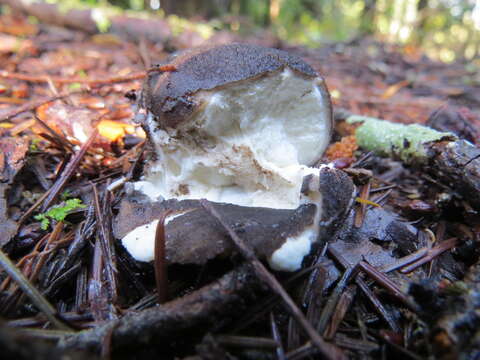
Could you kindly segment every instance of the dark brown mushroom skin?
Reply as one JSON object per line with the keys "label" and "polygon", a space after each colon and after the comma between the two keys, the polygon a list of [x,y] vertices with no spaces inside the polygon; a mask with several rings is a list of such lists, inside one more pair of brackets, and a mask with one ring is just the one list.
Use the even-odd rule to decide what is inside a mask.
{"label": "dark brown mushroom skin", "polygon": [[331,113],[331,104],[329,94],[322,77],[309,65],[297,56],[281,50],[246,44],[233,43],[233,44],[198,48],[187,51],[174,58],[168,64],[174,71],[161,72],[151,71],[145,81],[140,99],[140,107],[154,116],[160,128],[176,128],[183,122],[189,119],[201,106],[201,102],[195,95],[202,90],[210,90],[226,86],[241,81],[250,80],[276,72],[287,68],[304,77],[314,79]]}
{"label": "dark brown mushroom skin", "polygon": [[[215,206],[229,226],[250,245],[260,258],[269,258],[273,252],[281,247],[287,238],[297,236],[314,223],[317,206],[321,206],[322,214],[320,220],[318,244],[334,239],[334,235],[344,222],[353,203],[355,188],[349,176],[341,170],[325,167],[320,170],[320,179],[316,183],[309,181],[309,177],[304,178],[306,184],[302,190],[304,192],[319,190],[323,193],[321,204],[311,203],[304,204],[295,209],[280,209],[249,207],[215,202]],[[174,219],[166,225],[166,255],[168,263],[193,264],[203,264],[214,257],[228,255],[235,252],[235,248],[224,228],[209,214],[201,206],[199,200],[185,200],[179,201],[175,199],[153,202],[141,193],[133,192],[122,200],[119,213],[115,219],[113,229],[115,237],[120,239],[136,228],[157,219],[167,210],[185,214]]]}

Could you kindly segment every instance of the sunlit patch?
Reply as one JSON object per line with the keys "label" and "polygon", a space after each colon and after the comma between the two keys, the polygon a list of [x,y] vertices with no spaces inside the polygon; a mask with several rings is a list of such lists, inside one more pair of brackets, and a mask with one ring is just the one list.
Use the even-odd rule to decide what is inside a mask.
{"label": "sunlit patch", "polygon": [[119,140],[127,134],[135,134],[135,127],[132,125],[114,121],[108,120],[102,120],[98,125],[99,134],[113,142]]}

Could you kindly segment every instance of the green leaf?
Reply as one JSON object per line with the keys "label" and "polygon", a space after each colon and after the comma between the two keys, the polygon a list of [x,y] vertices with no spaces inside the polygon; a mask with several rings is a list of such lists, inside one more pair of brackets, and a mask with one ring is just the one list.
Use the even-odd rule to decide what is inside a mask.
{"label": "green leaf", "polygon": [[50,224],[51,220],[55,220],[55,221],[59,222],[64,220],[68,214],[75,210],[87,207],[83,203],[82,205],[82,200],[77,198],[76,198],[66,200],[63,206],[58,205],[52,208],[43,214],[39,214],[34,217],[37,220],[41,222],[41,227],[43,230],[47,230]]}

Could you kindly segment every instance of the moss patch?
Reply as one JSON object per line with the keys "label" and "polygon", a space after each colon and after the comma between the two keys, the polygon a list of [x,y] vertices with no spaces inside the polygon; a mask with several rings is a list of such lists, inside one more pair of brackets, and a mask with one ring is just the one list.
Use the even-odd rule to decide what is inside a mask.
{"label": "moss patch", "polygon": [[372,151],[379,155],[398,158],[407,163],[414,162],[424,162],[427,158],[427,153],[424,145],[430,142],[446,140],[455,140],[456,136],[451,133],[437,131],[428,127],[416,124],[406,125],[387,121],[374,118],[354,115],[347,118],[347,123],[351,124],[358,123],[362,123],[356,130],[355,134],[357,143],[360,147],[368,151]]}

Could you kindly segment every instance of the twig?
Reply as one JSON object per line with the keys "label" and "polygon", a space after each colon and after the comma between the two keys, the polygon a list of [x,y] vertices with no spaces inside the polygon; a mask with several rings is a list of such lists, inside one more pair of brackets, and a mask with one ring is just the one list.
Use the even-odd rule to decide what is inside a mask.
{"label": "twig", "polygon": [[375,295],[369,288],[363,279],[358,275],[356,277],[356,283],[367,298],[372,304],[375,309],[378,313],[385,321],[390,327],[396,333],[400,332],[400,327],[397,322],[389,313]]}
{"label": "twig", "polygon": [[388,277],[366,262],[361,260],[358,264],[359,269],[360,269],[369,275],[373,279],[378,283],[384,287],[389,293],[402,302],[414,311],[418,311],[417,306],[408,298],[406,294],[401,291],[393,281],[388,278]]}
{"label": "twig", "polygon": [[406,266],[417,261],[422,258],[425,257],[428,252],[428,248],[424,247],[424,248],[418,250],[413,253],[396,260],[394,263],[385,265],[377,269],[380,271],[386,273],[393,271]]}
{"label": "twig", "polygon": [[[105,274],[109,288],[110,301],[115,304],[117,300],[117,282],[116,275],[117,271],[116,266],[116,258],[112,246],[110,216],[104,217],[105,210],[100,207],[99,195],[95,185],[92,185],[94,197],[94,202],[96,217],[96,224],[98,229],[101,248],[103,255],[105,270]],[[108,197],[110,193],[106,191],[105,197]],[[104,197],[104,202],[107,203],[107,199]]]}
{"label": "twig", "polygon": [[16,281],[19,286],[35,305],[42,311],[52,324],[53,324],[58,328],[62,330],[72,330],[69,326],[59,319],[59,316],[56,310],[43,296],[29,281],[17,267],[13,263],[4,252],[0,248],[0,264],[11,278]]}
{"label": "twig", "polygon": [[69,96],[73,94],[81,93],[86,90],[81,90],[83,91],[78,91],[66,92],[50,97],[37,100],[26,103],[16,108],[0,117],[0,122],[7,121],[20,114],[24,112],[32,111],[39,107],[43,105]]}
{"label": "twig", "polygon": [[84,143],[80,149],[70,161],[67,165],[64,171],[54,184],[48,194],[43,204],[42,209],[44,211],[49,207],[74,173],[83,157],[90,146],[92,144],[98,133],[97,127],[93,132],[89,139]]}
{"label": "twig", "polygon": [[48,75],[31,75],[20,73],[14,73],[3,70],[4,71],[0,71],[0,78],[12,79],[25,81],[37,83],[47,83],[51,80],[53,83],[66,84],[78,83],[85,84],[90,86],[107,85],[117,83],[126,82],[143,79],[146,75],[144,71],[123,76],[119,76],[101,79],[92,79],[81,77],[82,78],[75,77],[69,78],[55,77]]}
{"label": "twig", "polygon": [[324,334],[325,338],[329,340],[333,339],[335,336],[337,331],[340,324],[343,320],[350,306],[353,301],[356,291],[356,285],[350,285],[342,294],[338,302],[338,304],[333,314],[330,322]]}
{"label": "twig", "polygon": [[112,338],[113,332],[115,328],[115,324],[109,328],[104,337],[102,340],[101,352],[100,356],[102,360],[110,360],[111,358],[112,342]]}
{"label": "twig", "polygon": [[75,333],[70,331],[52,330],[45,329],[29,328],[20,328],[16,330],[16,331],[25,335],[26,336],[30,337],[46,339],[51,340],[58,340],[74,334]]}
{"label": "twig", "polygon": [[[367,208],[367,204],[364,202],[359,203],[359,207],[355,213],[354,225],[358,228],[362,226]],[[364,185],[361,189],[359,197],[364,200],[368,201],[370,192],[370,181],[368,181],[368,183]]]}
{"label": "twig", "polygon": [[[22,318],[6,322],[8,327],[33,327],[44,326],[48,319],[42,314],[32,317],[26,318]],[[90,313],[84,313],[80,314],[76,312],[70,312],[66,313],[61,313],[62,318],[69,322],[78,322],[91,321],[92,317]]]}
{"label": "twig", "polygon": [[165,255],[165,221],[167,216],[172,212],[168,210],[163,212],[159,219],[156,229],[154,251],[154,260],[155,276],[157,292],[158,303],[161,304],[166,302],[168,298],[168,288],[167,265]]}
{"label": "twig", "polygon": [[203,208],[215,218],[216,218],[225,229],[242,255],[251,263],[257,276],[264,282],[277,294],[281,297],[285,304],[287,309],[291,314],[300,324],[324,357],[328,359],[344,359],[345,355],[335,346],[324,341],[309,322],[288,294],[276,279],[255,256],[254,252],[230,227],[222,218],[210,202],[203,199],[200,202]]}
{"label": "twig", "polygon": [[272,349],[277,347],[277,342],[273,339],[261,337],[238,336],[232,335],[216,335],[215,339],[219,344],[235,347],[248,347],[261,348]]}
{"label": "twig", "polygon": [[166,64],[166,65],[150,67],[147,71],[147,73],[158,72],[172,72],[177,71],[177,69],[174,65]]}
{"label": "twig", "polygon": [[34,117],[36,121],[54,137],[65,149],[71,152],[73,152],[73,146],[68,139],[67,139],[56,132],[42,120],[37,116],[35,115]]}
{"label": "twig", "polygon": [[280,360],[286,360],[285,352],[283,347],[281,338],[275,319],[273,312],[271,312],[270,315],[270,319],[272,336],[276,343],[276,349],[277,359]]}
{"label": "twig", "polygon": [[303,359],[309,356],[311,356],[317,353],[318,351],[310,341],[303,345],[287,353],[286,356],[288,360],[292,360]]}
{"label": "twig", "polygon": [[347,268],[342,277],[337,284],[334,290],[333,290],[324,307],[321,314],[320,319],[317,325],[317,330],[320,334],[324,333],[327,327],[329,321],[333,313],[334,308],[336,307],[341,295],[347,284],[354,269],[350,267]]}
{"label": "twig", "polygon": [[116,324],[113,332],[112,341],[113,350],[119,348],[143,346],[150,343],[153,339],[168,339],[173,337],[178,338],[178,334],[187,331],[191,333],[205,332],[224,318],[225,312],[231,312],[232,308],[240,312],[244,309],[242,304],[252,299],[253,293],[259,289],[257,278],[253,276],[250,266],[241,266],[226,274],[220,279],[204,287],[174,301],[138,312],[134,311],[128,313],[118,320],[99,325],[90,330],[82,332],[66,340],[62,347],[89,350],[100,349],[101,341],[110,327]]}
{"label": "twig", "polygon": [[446,240],[442,242],[436,246],[426,251],[426,255],[416,261],[405,267],[400,270],[401,273],[406,274],[413,271],[422,265],[431,261],[435,258],[440,255],[444,252],[456,246],[457,242],[457,238],[452,238]]}

